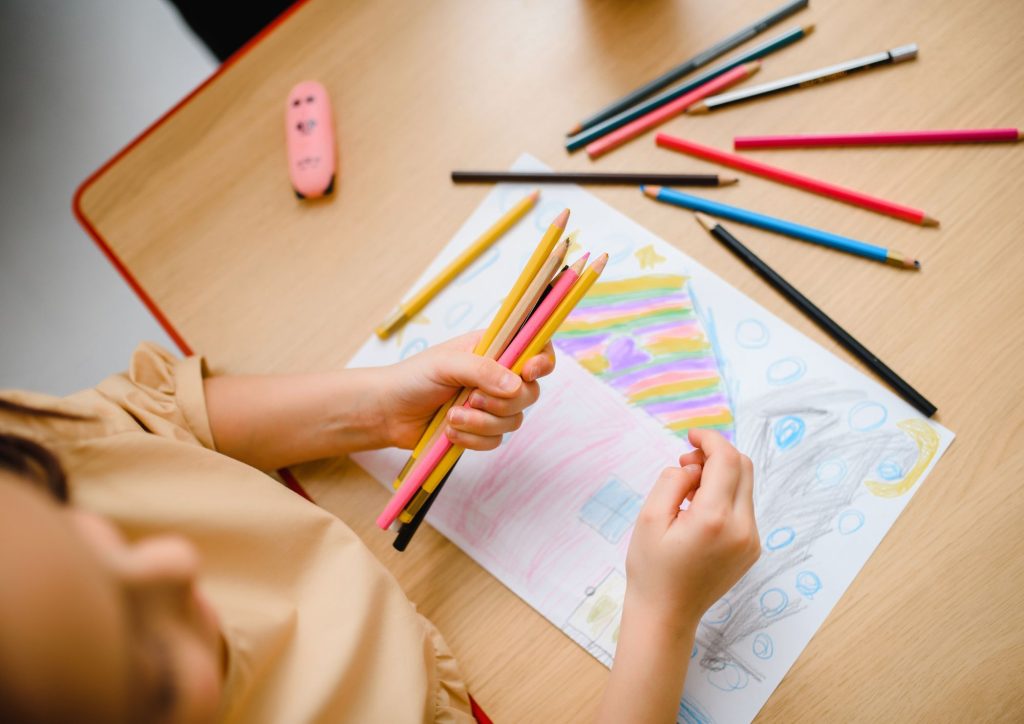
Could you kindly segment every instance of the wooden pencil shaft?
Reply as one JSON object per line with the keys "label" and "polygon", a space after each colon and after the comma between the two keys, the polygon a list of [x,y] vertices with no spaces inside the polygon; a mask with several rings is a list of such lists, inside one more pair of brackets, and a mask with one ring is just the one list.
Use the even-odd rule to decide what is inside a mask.
{"label": "wooden pencil shaft", "polygon": [[549,258],[535,276],[498,334],[504,341],[500,349],[489,350],[488,357],[497,358],[527,320],[530,315],[561,266],[568,251],[569,243],[567,238],[556,247]]}
{"label": "wooden pencil shaft", "polygon": [[[580,275],[548,319],[539,329],[534,337],[519,355],[510,369],[517,374],[521,374],[525,362],[537,354],[548,343],[564,320],[591,287],[602,272],[607,261],[607,255],[604,254]],[[436,487],[443,478],[457,462],[464,450],[461,446],[452,445],[441,460],[428,475],[421,488]]]}
{"label": "wooden pencil shaft", "polygon": [[711,234],[731,251],[838,343],[859,359],[924,415],[931,417],[938,409],[882,361],[779,274],[719,224],[710,230]]}
{"label": "wooden pencil shaft", "polygon": [[495,337],[502,328],[514,308],[549,256],[561,237],[570,211],[566,209],[549,226],[514,284],[510,292],[505,298],[487,330],[478,343],[475,354],[483,354],[489,348]]}
{"label": "wooden pencil shaft", "polygon": [[[484,351],[484,355],[493,359],[499,357],[531,313],[545,289],[565,258],[569,245],[568,239],[564,239],[554,248],[546,261],[534,277],[488,348]],[[442,433],[444,418],[452,407],[464,405],[468,399],[473,390],[465,387],[437,413],[416,447],[416,451],[410,458],[396,482],[400,484],[423,451],[433,446]],[[416,513],[415,496],[405,509],[411,513]]]}
{"label": "wooden pencil shaft", "polygon": [[[518,326],[509,333],[518,318],[531,308],[528,298],[525,302],[522,297],[532,294],[540,294],[544,287],[536,279],[551,268],[557,269],[569,247],[567,241],[552,248],[547,258],[519,296],[511,312],[507,311],[512,298],[524,285],[524,279],[532,267],[541,249],[557,243],[563,229],[558,229],[556,234],[552,225],[545,233],[527,264],[486,331],[474,349],[474,354],[483,354],[495,360],[507,345]],[[393,487],[398,488],[417,458],[438,435],[445,416],[450,408],[457,404],[463,405],[469,394],[463,390],[464,395],[455,396],[438,410],[425,430],[406,463],[393,483]],[[502,317],[501,325],[495,330],[496,322]],[[550,241],[553,234],[555,241]]]}
{"label": "wooden pencil shaft", "polygon": [[808,0],[793,0],[760,19],[715,44],[693,57],[676,66],[601,109],[579,123],[573,133],[586,129],[619,113],[634,105],[653,93],[693,72],[749,40],[769,28],[808,6]]}
{"label": "wooden pencil shaft", "polygon": [[430,494],[410,521],[402,524],[392,546],[398,551],[402,553],[406,549],[409,543],[422,523],[438,495],[441,489],[446,483],[450,477],[454,469],[454,465],[437,486],[434,491]]}
{"label": "wooden pencil shaft", "polygon": [[702,106],[708,111],[745,101],[799,88],[803,88],[831,81],[870,69],[914,59],[917,54],[917,46],[911,44],[818,69],[778,80],[725,93],[706,99],[692,110],[697,110]]}
{"label": "wooden pencil shaft", "polygon": [[798,26],[749,50],[740,53],[681,84],[667,89],[634,106],[627,109],[566,139],[565,148],[571,152],[583,147],[621,127],[648,114],[657,109],[687,94],[723,74],[741,65],[765,57],[786,47],[807,36],[813,26],[804,27]]}
{"label": "wooden pencil shaft", "polygon": [[452,171],[451,180],[456,183],[492,183],[501,182],[566,183],[602,185],[631,185],[646,184],[692,186],[720,186],[720,177],[716,174],[673,174],[651,173],[521,172],[459,171]]}
{"label": "wooden pencil shaft", "polygon": [[983,128],[979,129],[936,129],[869,132],[793,134],[746,136],[735,136],[734,149],[803,148],[830,147],[942,144],[1016,142],[1021,139],[1022,132],[1016,128]]}
{"label": "wooden pencil shaft", "polygon": [[[901,263],[891,257],[892,250],[883,247],[775,217],[662,187],[644,187],[643,192],[661,202],[739,222],[798,239],[883,263],[902,266]],[[920,268],[915,262],[910,268]],[[906,255],[897,253],[898,257],[902,258]]]}
{"label": "wooden pencil shaft", "polygon": [[407,300],[402,302],[396,310],[376,330],[377,336],[384,340],[395,330],[418,313],[446,286],[487,249],[491,246],[524,216],[535,203],[539,195],[536,191],[522,199],[504,214],[436,275],[426,283]]}
{"label": "wooden pencil shaft", "polygon": [[929,217],[921,210],[884,199],[862,192],[761,162],[743,155],[732,153],[666,134],[658,134],[656,142],[659,146],[758,175],[772,180],[835,199],[920,225]]}

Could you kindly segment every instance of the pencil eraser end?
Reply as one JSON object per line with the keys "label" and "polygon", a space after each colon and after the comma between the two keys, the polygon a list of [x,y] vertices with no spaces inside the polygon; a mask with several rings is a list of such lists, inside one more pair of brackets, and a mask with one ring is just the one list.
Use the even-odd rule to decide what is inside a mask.
{"label": "pencil eraser end", "polygon": [[318,81],[303,81],[294,86],[288,93],[285,118],[287,155],[289,175],[293,189],[300,198],[310,199],[324,196],[332,193],[335,183],[337,158],[332,108],[326,88]]}

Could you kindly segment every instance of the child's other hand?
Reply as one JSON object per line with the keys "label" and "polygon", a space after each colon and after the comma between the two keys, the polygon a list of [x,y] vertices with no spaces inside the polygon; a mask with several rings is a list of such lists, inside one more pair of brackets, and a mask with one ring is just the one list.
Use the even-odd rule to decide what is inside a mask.
{"label": "child's other hand", "polygon": [[494,361],[471,352],[482,333],[473,332],[428,349],[401,362],[380,370],[384,377],[380,402],[388,445],[406,448],[414,447],[436,410],[464,387],[475,388],[468,407],[453,408],[448,413],[444,429],[452,443],[473,450],[490,450],[499,446],[503,434],[518,429],[523,419],[523,410],[539,398],[538,379],[551,373],[555,364],[554,350],[550,344],[525,364],[521,378]]}
{"label": "child's other hand", "polygon": [[[697,449],[680,457],[680,468],[667,468],[659,477],[638,517],[627,556],[627,595],[639,608],[665,622],[675,621],[678,625],[695,627],[706,610],[732,587],[760,556],[760,545],[753,508],[753,468],[750,459],[741,454],[719,433],[709,430],[690,430],[689,441]],[[679,509],[686,498],[691,502],[686,510]]]}

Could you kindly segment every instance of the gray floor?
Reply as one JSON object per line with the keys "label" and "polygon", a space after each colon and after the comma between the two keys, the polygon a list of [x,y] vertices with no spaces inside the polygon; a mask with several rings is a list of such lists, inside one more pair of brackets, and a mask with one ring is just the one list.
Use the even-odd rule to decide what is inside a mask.
{"label": "gray floor", "polygon": [[0,388],[23,388],[61,395],[94,384],[108,374],[124,369],[134,345],[146,339],[174,346],[76,222],[70,210],[72,195],[80,182],[216,69],[216,60],[179,19],[173,7],[161,0],[3,0],[0,4],[0,87],[3,99],[0,115],[0,152],[2,180],[0,199]]}

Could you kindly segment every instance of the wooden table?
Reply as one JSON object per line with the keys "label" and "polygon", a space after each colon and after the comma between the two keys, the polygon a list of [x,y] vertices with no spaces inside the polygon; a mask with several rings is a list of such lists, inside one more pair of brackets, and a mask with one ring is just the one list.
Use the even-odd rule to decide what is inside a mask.
{"label": "wooden table", "polygon": [[[779,0],[700,2],[503,2],[310,1],[295,11],[83,185],[75,204],[80,218],[191,349],[206,356],[215,372],[279,372],[343,365],[487,192],[483,187],[453,187],[446,176],[454,167],[504,168],[524,149],[559,169],[717,171],[715,167],[655,148],[650,135],[594,163],[563,151],[563,133],[581,117],[779,4]],[[905,272],[740,227],[743,239],[939,406],[938,418],[960,436],[762,711],[762,720],[965,719],[1024,716],[1024,502],[1024,458],[1015,436],[1024,431],[1024,323],[1024,216],[1021,212],[1024,147],[1010,145],[760,152],[756,157],[922,208],[942,221],[941,229],[925,229],[743,174],[741,184],[714,192],[715,197],[911,252],[924,260],[922,273]],[[929,2],[925,0],[814,0],[812,7],[773,30],[816,21],[813,36],[766,60],[759,82],[915,41],[922,47],[919,60],[697,118],[676,119],[662,129],[727,149],[736,133],[1023,125],[1024,69],[1018,58],[1024,6],[1019,0]],[[591,720],[607,674],[606,669],[432,530],[424,530],[406,555],[396,554],[373,522],[388,494],[351,462],[330,460],[294,470],[315,499],[355,529],[441,630],[458,656],[474,695],[498,722]],[[287,89],[306,77],[321,79],[333,94],[340,140],[340,182],[334,199],[300,204],[288,189],[281,114]],[[702,262],[807,335],[846,359],[847,355],[674,208],[652,203],[634,189],[595,189],[597,195]]]}

